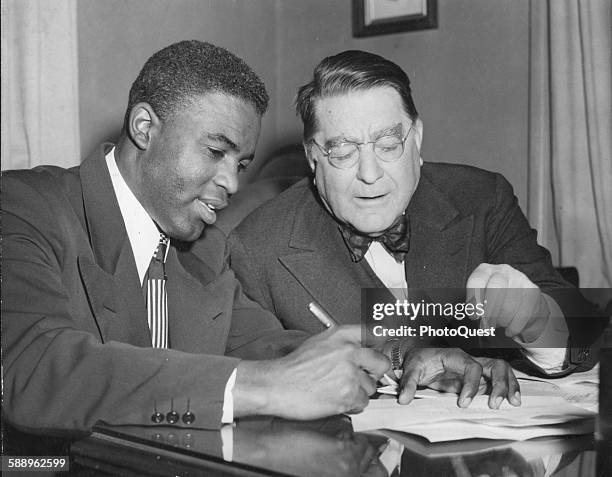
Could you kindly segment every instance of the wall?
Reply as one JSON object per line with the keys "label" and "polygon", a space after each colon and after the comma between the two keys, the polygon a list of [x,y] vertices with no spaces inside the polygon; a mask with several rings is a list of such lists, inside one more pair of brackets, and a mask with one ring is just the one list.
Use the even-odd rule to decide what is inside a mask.
{"label": "wall", "polygon": [[527,196],[528,0],[439,0],[439,27],[435,29],[358,39],[351,38],[351,1],[345,0],[78,0],[81,140],[83,153],[87,153],[101,140],[114,138],[120,127],[130,84],[147,57],[156,50],[174,41],[191,38],[207,40],[229,49],[245,59],[257,71],[268,86],[272,99],[269,112],[264,121],[258,154],[260,160],[279,146],[300,140],[301,128],[292,106],[297,87],[308,81],[315,64],[325,56],[349,48],[365,49],[385,56],[401,65],[411,77],[415,100],[426,127],[422,155],[425,160],[466,163],[501,172],[512,182],[524,208]]}
{"label": "wall", "polygon": [[[438,29],[425,30],[358,39],[351,37],[351,2],[322,0],[284,0],[279,3],[279,32],[280,46],[276,105],[291,105],[298,86],[310,80],[314,66],[324,57],[346,49],[361,49],[380,54],[401,65],[411,78],[415,102],[424,123],[424,141],[422,152],[423,160],[466,163],[503,173],[514,186],[524,209],[527,197],[528,105],[528,26],[529,4],[527,0],[438,0]],[[300,129],[299,122],[291,108],[279,107],[276,111],[277,138],[281,143],[299,140]]]}

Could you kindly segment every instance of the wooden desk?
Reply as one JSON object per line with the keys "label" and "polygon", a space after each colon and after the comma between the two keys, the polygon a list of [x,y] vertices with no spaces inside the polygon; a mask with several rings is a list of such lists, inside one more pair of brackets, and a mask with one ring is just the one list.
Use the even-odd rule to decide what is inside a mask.
{"label": "wooden desk", "polygon": [[73,444],[71,449],[72,473],[81,476],[116,475],[122,476],[165,475],[273,476],[277,475],[331,477],[368,475],[377,476],[389,475],[379,458],[391,441],[401,445],[395,464],[401,468],[400,476],[458,475],[541,475],[554,469],[552,475],[565,476],[583,475],[587,477],[606,474],[596,472],[596,440],[590,435],[518,442],[508,441],[470,440],[449,443],[431,444],[423,438],[407,434],[379,433],[354,433],[348,418],[337,417],[318,421],[301,422],[261,418],[241,420],[233,430],[233,462],[223,460],[221,432],[217,431],[179,430],[168,427],[100,427],[94,434]]}

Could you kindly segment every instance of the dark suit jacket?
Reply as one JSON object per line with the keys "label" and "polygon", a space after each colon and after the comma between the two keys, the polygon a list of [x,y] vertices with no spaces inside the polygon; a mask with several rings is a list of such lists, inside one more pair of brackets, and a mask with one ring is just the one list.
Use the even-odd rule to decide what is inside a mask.
{"label": "dark suit jacket", "polygon": [[[385,288],[365,260],[356,263],[352,262],[336,222],[321,204],[309,181],[304,179],[252,213],[233,232],[230,237],[232,267],[248,295],[277,316],[286,328],[302,330],[313,333],[321,331],[322,325],[308,312],[307,303],[317,301],[340,323],[358,323],[360,319],[361,288]],[[548,251],[536,244],[536,233],[529,225],[518,205],[509,183],[500,175],[467,166],[437,163],[425,163],[422,168],[420,181],[407,209],[410,226],[410,249],[405,261],[407,283],[410,288],[465,288],[468,276],[481,263],[508,264],[524,273],[535,283],[554,296],[554,288],[569,286],[553,268]]]}
{"label": "dark suit jacket", "polygon": [[[21,430],[43,433],[62,431],[87,431],[99,419],[112,424],[152,424],[151,417],[155,409],[165,414],[173,409],[182,416],[188,408],[196,417],[193,427],[219,427],[225,385],[239,358],[222,356],[227,352],[239,357],[271,358],[296,342],[296,334],[282,331],[277,319],[245,297],[227,264],[224,237],[213,227],[207,228],[204,238],[194,244],[172,243],[166,260],[170,349],[152,349],[144,299],[135,263],[102,150],[78,167],[67,170],[49,166],[3,174],[3,214],[2,350],[4,373],[4,418]],[[179,419],[176,426],[188,426]]]}

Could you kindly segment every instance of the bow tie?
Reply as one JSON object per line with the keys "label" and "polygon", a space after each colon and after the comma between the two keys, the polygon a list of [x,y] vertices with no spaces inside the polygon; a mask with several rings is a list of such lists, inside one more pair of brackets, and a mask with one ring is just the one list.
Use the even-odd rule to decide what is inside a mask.
{"label": "bow tie", "polygon": [[407,216],[403,215],[397,223],[388,229],[380,237],[371,237],[358,233],[352,228],[342,225],[339,227],[343,238],[346,245],[349,250],[353,262],[358,262],[362,260],[372,241],[378,241],[390,252],[398,263],[404,261],[406,253],[409,251],[409,222]]}

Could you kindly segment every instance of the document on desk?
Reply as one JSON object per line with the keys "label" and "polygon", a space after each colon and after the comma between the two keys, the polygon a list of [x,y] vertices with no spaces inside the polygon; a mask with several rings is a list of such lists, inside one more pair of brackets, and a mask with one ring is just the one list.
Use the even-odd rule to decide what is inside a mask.
{"label": "document on desk", "polygon": [[599,363],[594,368],[588,371],[578,373],[574,373],[561,378],[544,378],[531,376],[516,370],[514,371],[520,385],[522,395],[559,396],[563,397],[567,402],[591,411],[597,412],[598,406],[599,380]]}
{"label": "document on desk", "polygon": [[420,435],[434,442],[473,438],[505,439],[522,440],[540,436],[584,433],[593,432],[593,412],[573,405],[560,396],[523,396],[521,407],[513,407],[505,401],[498,410],[488,409],[488,396],[482,395],[475,397],[468,408],[458,408],[456,396],[416,399],[408,405],[399,405],[395,399],[384,399],[372,400],[362,413],[352,416],[354,431],[364,431],[378,429],[391,429]]}

